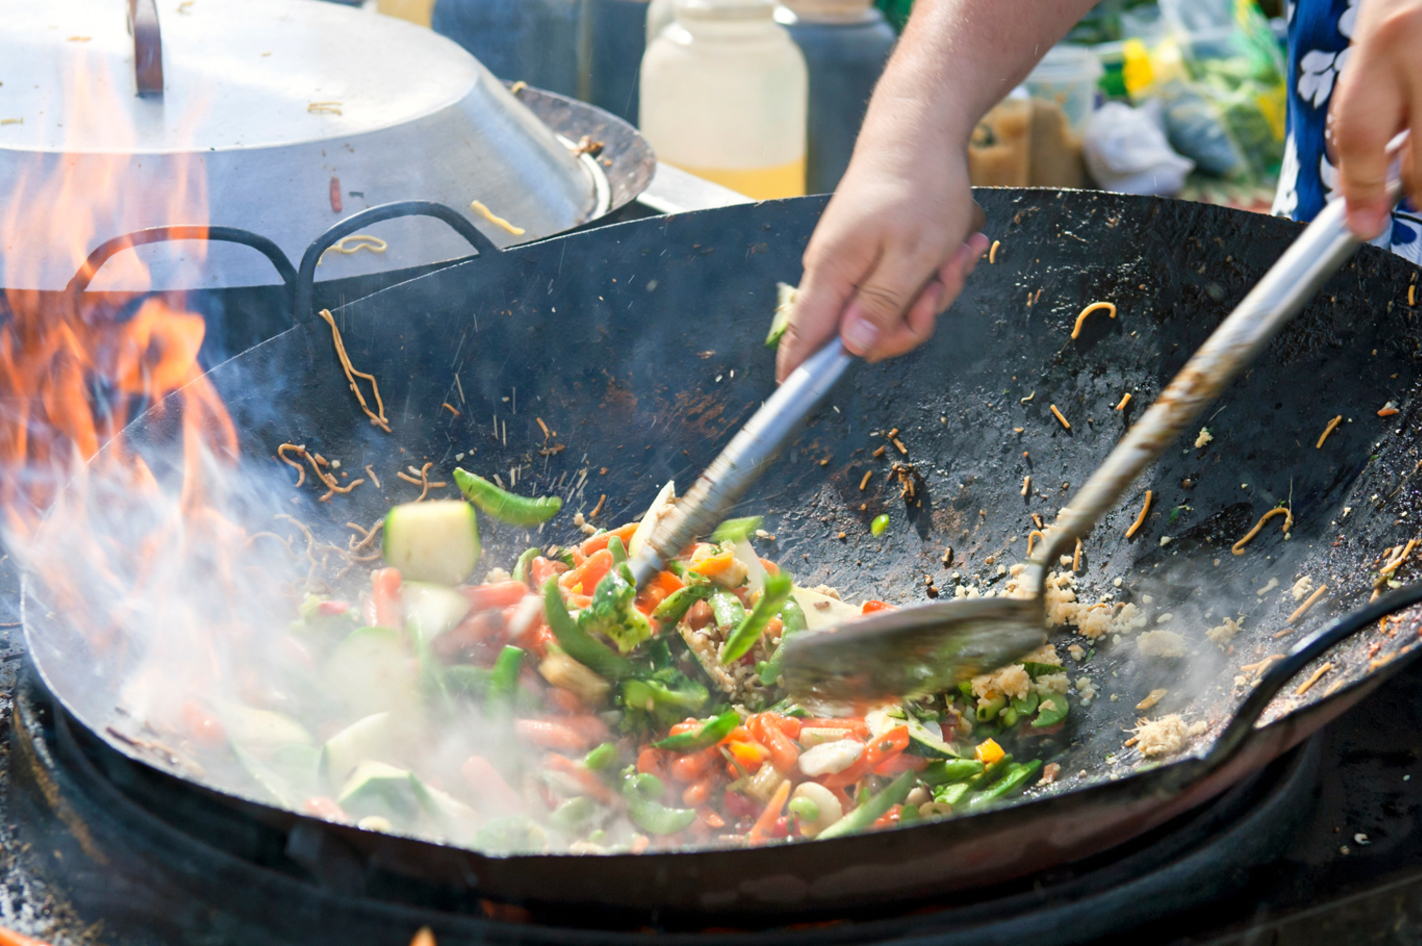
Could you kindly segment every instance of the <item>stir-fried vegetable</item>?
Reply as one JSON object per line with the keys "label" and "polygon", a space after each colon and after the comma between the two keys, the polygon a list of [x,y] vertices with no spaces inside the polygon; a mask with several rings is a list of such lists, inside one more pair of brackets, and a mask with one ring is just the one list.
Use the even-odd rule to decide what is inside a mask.
{"label": "stir-fried vegetable", "polygon": [[513,525],[528,526],[537,525],[550,519],[561,509],[562,499],[556,496],[533,498],[519,496],[506,491],[481,477],[460,468],[455,468],[453,475],[456,484],[467,499],[481,510],[496,519]]}

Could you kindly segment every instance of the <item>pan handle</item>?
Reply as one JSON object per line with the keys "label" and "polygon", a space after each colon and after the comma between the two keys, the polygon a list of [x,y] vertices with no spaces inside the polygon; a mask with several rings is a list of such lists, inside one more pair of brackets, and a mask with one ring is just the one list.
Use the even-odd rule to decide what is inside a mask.
{"label": "pan handle", "polygon": [[1234,716],[1204,758],[1206,771],[1213,771],[1228,762],[1245,743],[1266,707],[1302,669],[1336,645],[1360,630],[1391,614],[1422,601],[1422,581],[1400,588],[1364,607],[1344,616],[1300,641],[1279,661],[1264,674],[1259,683],[1235,712]]}
{"label": "pan handle", "polygon": [[136,231],[107,240],[92,251],[68,284],[65,291],[70,300],[73,311],[77,312],[81,298],[99,269],[112,257],[123,250],[158,242],[192,240],[208,240],[234,243],[251,247],[262,253],[273,265],[289,292],[295,292],[297,272],[282,250],[271,240],[245,229],[221,226],[176,225],[150,228]]}
{"label": "pan handle", "polygon": [[461,213],[441,203],[421,200],[407,200],[378,205],[352,215],[334,225],[315,239],[304,252],[299,269],[296,291],[295,320],[308,319],[313,315],[314,280],[315,270],[324,252],[343,238],[370,224],[397,217],[418,215],[434,217],[443,221],[467,240],[480,255],[496,255],[502,251]]}

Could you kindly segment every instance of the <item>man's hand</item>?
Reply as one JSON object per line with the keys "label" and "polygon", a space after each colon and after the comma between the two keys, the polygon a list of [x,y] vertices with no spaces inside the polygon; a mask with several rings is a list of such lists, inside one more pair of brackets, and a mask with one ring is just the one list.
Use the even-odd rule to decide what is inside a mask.
{"label": "man's hand", "polygon": [[1361,239],[1372,239],[1384,231],[1390,210],[1384,191],[1389,160],[1384,148],[1402,130],[1413,129],[1402,155],[1403,184],[1415,204],[1422,205],[1422,79],[1422,0],[1363,0],[1355,25],[1352,52],[1331,103],[1330,118],[1340,174],[1340,186],[1347,203],[1348,225]]}

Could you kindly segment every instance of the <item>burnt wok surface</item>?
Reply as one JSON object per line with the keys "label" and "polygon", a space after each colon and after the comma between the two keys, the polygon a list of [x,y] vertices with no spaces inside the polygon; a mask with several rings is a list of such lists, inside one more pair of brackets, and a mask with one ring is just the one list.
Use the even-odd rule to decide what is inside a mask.
{"label": "burnt wok surface", "polygon": [[[1418,346],[1415,314],[1404,305],[1411,269],[1367,247],[1229,391],[1209,420],[1213,443],[1174,448],[1085,542],[1081,597],[1134,599],[1192,638],[1189,667],[1138,664],[1132,642],[1099,647],[1070,676],[1089,676],[1102,695],[1071,727],[1040,740],[1041,757],[1064,766],[1057,793],[1011,810],[822,845],[638,857],[485,859],[470,853],[337,828],[331,834],[394,874],[474,884],[489,896],[524,903],[608,903],[743,915],[798,910],[810,917],[834,906],[992,883],[1099,850],[1155,826],[1271,757],[1343,708],[1334,684],[1379,679],[1417,639],[1413,620],[1342,647],[1321,682],[1295,701],[1302,710],[1261,733],[1236,769],[1178,796],[1195,772],[1187,762],[1130,775],[1138,759],[1123,747],[1140,699],[1157,686],[1171,691],[1150,713],[1181,711],[1212,725],[1237,698],[1240,668],[1284,649],[1299,631],[1274,638],[1297,603],[1286,592],[1301,571],[1332,589],[1299,628],[1368,599],[1376,555],[1408,538],[1417,450],[1409,433]],[[323,323],[301,326],[216,369],[212,377],[237,418],[248,456],[265,463],[281,441],[305,443],[357,471],[369,462],[382,479],[322,506],[306,491],[296,512],[308,521],[367,522],[419,492],[393,471],[432,460],[437,475],[458,462],[487,475],[519,467],[519,492],[557,491],[586,514],[606,495],[600,525],[638,515],[669,476],[685,486],[772,389],[770,354],[761,347],[778,280],[791,281],[823,200],[808,198],[634,222],[511,250],[396,286],[336,311],[353,363],[379,377],[393,435],[370,428],[349,394]],[[924,597],[925,573],[950,594],[954,571],[984,586],[1023,554],[1033,512],[1049,520],[1122,432],[1298,230],[1286,221],[1192,204],[1100,194],[1003,190],[979,194],[998,248],[923,350],[891,364],[859,367],[743,504],[778,538],[763,549],[805,584],[832,583],[850,599],[872,597],[900,603]],[[90,727],[102,733],[113,709],[107,682],[52,656],[84,649],[58,622],[35,622],[36,656],[52,687]],[[1281,501],[1291,503],[1296,525],[1287,541],[1271,525],[1237,558],[1228,547],[1256,518]],[[534,535],[504,526],[486,530],[486,565],[507,565]],[[1202,631],[1227,615],[1245,614],[1244,631],[1226,656],[1203,642]],[[891,461],[911,462],[924,479],[913,506],[903,504]],[[134,433],[155,456],[177,423],[172,411]],[[1080,308],[1099,299],[1116,303],[1117,319],[1093,314],[1075,342],[1068,337]],[[236,801],[245,815],[285,831],[300,818]],[[1151,515],[1132,542],[1123,538],[1146,488],[1154,492]],[[568,514],[547,527],[540,542],[574,538]],[[1316,451],[1318,433],[1339,412],[1347,421]],[[1389,399],[1405,403],[1403,414],[1384,420],[1374,414]],[[868,522],[887,510],[893,525],[876,540]],[[907,454],[873,433],[897,428]],[[1053,404],[1073,423],[1067,432],[1049,412]],[[1126,412],[1112,410],[1126,390],[1134,396]],[[545,441],[537,417],[558,435]]]}

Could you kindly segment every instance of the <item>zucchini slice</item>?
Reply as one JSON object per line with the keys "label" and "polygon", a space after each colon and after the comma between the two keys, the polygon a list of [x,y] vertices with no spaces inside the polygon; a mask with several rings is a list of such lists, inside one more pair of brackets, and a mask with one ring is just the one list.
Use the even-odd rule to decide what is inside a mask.
{"label": "zucchini slice", "polygon": [[480,556],[481,550],[475,510],[473,506],[462,500],[434,500],[395,506],[387,515],[384,528],[383,551],[386,562],[399,570],[404,580],[449,585],[456,585],[468,578]]}

